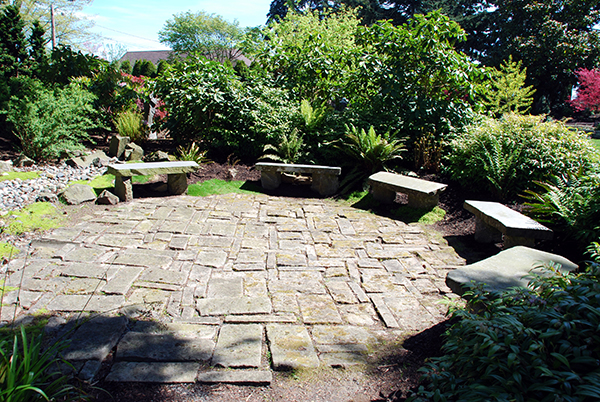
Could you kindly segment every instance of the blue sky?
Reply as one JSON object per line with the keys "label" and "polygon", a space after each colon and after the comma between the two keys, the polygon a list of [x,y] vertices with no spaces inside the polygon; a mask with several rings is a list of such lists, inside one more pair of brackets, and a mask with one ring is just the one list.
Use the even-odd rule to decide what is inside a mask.
{"label": "blue sky", "polygon": [[166,21],[172,18],[174,14],[191,10],[193,12],[200,11],[220,15],[230,22],[237,20],[242,27],[248,26],[252,27],[265,24],[271,0],[225,0],[219,1],[204,0],[95,0],[93,4],[84,8],[83,13],[97,24],[92,31],[103,36],[105,45],[119,43],[130,51],[168,49],[158,41],[158,33],[163,27]]}

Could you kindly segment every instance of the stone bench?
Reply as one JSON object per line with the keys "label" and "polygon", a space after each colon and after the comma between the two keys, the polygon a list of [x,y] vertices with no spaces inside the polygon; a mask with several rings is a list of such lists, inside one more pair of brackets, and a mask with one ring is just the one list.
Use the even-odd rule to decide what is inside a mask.
{"label": "stone bench", "polygon": [[115,175],[115,194],[119,197],[121,201],[131,201],[133,198],[132,184],[131,180],[132,176],[141,175],[141,176],[163,174],[168,174],[167,186],[170,194],[177,195],[185,193],[187,189],[187,178],[185,174],[195,172],[200,167],[195,161],[169,161],[167,162],[155,162],[122,164],[112,164],[107,167],[107,173]]}
{"label": "stone bench", "polygon": [[507,249],[513,246],[518,245],[533,247],[535,244],[535,240],[551,240],[553,237],[553,231],[532,219],[499,203],[494,202],[466,200],[464,204],[464,208],[474,214],[476,218],[475,240],[479,242],[487,243],[504,241],[504,248]]}
{"label": "stone bench", "polygon": [[313,165],[292,164],[276,163],[260,162],[255,164],[255,168],[261,172],[261,184],[264,189],[271,190],[279,187],[281,183],[281,173],[300,173],[312,175],[312,184],[311,188],[322,196],[329,196],[335,194],[339,187],[338,177],[341,173],[341,167],[336,167]]}
{"label": "stone bench", "polygon": [[374,198],[379,201],[388,204],[393,203],[397,192],[403,193],[408,195],[408,206],[421,209],[430,209],[438,205],[439,199],[439,193],[445,189],[447,185],[398,174],[381,171],[372,175],[368,179],[368,183],[371,187],[371,192]]}
{"label": "stone bench", "polygon": [[488,291],[502,291],[512,287],[526,287],[531,279],[527,276],[535,273],[544,275],[550,273],[542,268],[550,264],[560,265],[559,270],[564,273],[576,270],[578,266],[569,260],[561,256],[523,246],[515,246],[486,259],[451,271],[447,274],[446,283],[453,292],[461,296],[469,287],[468,285],[472,282],[485,284],[484,289]]}

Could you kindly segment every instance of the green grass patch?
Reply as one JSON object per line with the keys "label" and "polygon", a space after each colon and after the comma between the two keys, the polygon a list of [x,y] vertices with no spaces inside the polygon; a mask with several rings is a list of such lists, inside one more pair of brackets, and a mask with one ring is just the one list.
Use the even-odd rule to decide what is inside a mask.
{"label": "green grass patch", "polygon": [[210,195],[214,195],[234,193],[250,194],[252,193],[261,192],[261,188],[259,186],[252,184],[248,184],[244,181],[228,181],[217,179],[212,179],[199,184],[192,184],[188,186],[188,195],[193,196],[201,197]]}
{"label": "green grass patch", "polygon": [[29,205],[18,211],[14,211],[9,214],[6,219],[7,224],[4,229],[6,233],[15,235],[38,230],[49,230],[61,226],[64,219],[61,214],[53,204],[46,202],[38,202]]}
{"label": "green grass patch", "polygon": [[10,258],[11,256],[15,256],[19,253],[19,249],[18,249],[12,245],[5,242],[0,242],[0,258]]}
{"label": "green grass patch", "polygon": [[590,140],[595,147],[599,150],[600,150],[600,139],[590,139]]}
{"label": "green grass patch", "polygon": [[[88,185],[92,187],[98,196],[103,190],[114,188],[114,184],[115,176],[111,174],[105,174],[101,176],[97,176],[91,180],[86,181],[82,180],[72,182],[68,185],[76,184],[74,183]],[[132,183],[139,184],[147,183],[148,182],[155,178],[155,176],[147,176],[140,175],[132,177]]]}
{"label": "green grass patch", "polygon": [[429,225],[433,224],[439,221],[443,220],[446,212],[444,210],[437,206],[432,209],[421,209],[413,208],[403,205],[391,211],[392,215],[406,223],[412,223],[417,222],[422,224]]}
{"label": "green grass patch", "polygon": [[13,171],[9,172],[1,173],[0,177],[0,181],[19,179],[24,180],[29,180],[39,178],[40,176],[39,172],[24,172]]}

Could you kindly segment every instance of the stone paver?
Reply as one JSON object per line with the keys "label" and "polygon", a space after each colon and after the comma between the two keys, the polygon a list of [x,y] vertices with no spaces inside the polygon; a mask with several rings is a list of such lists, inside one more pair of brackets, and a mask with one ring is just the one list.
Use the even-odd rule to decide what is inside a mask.
{"label": "stone paver", "polygon": [[[26,315],[50,313],[69,319],[82,311],[100,313],[99,322],[118,323],[98,331],[104,340],[85,335],[91,327],[84,325],[76,331],[78,349],[69,349],[70,358],[82,379],[92,381],[99,371],[103,360],[116,343],[116,353],[108,381],[237,383],[268,384],[272,378],[271,370],[325,366],[341,367],[369,363],[369,352],[395,337],[417,333],[445,319],[440,300],[451,294],[445,282],[448,267],[464,264],[452,248],[426,228],[370,214],[328,200],[279,198],[262,195],[231,194],[205,197],[144,198],[97,210],[69,227],[49,231],[33,242],[28,257],[21,253],[9,263],[4,304],[1,321],[26,319]],[[213,370],[206,365],[228,367]],[[85,347],[81,338],[93,343]]]}

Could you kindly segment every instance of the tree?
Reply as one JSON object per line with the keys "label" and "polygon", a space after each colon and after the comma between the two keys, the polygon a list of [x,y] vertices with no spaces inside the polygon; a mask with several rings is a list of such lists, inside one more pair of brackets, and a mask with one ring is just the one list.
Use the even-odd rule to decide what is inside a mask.
{"label": "tree", "polygon": [[580,111],[589,110],[593,112],[600,112],[600,70],[595,70],[581,69],[576,71],[579,87],[577,91],[577,97],[571,100],[569,103],[576,111]]}
{"label": "tree", "polygon": [[506,113],[524,113],[530,110],[533,100],[532,96],[535,91],[532,86],[525,86],[527,73],[527,69],[522,67],[522,61],[514,62],[511,55],[504,63],[500,65],[500,69],[492,68],[488,68],[490,79],[483,83],[480,89],[483,100],[483,104],[491,115],[500,116]]}
{"label": "tree", "polygon": [[156,75],[156,67],[151,61],[147,60],[137,60],[134,65],[132,71],[132,75],[140,77],[138,76],[152,77]]}
{"label": "tree", "polygon": [[0,74],[6,79],[9,77],[18,76],[27,70],[29,55],[27,49],[27,43],[24,32],[24,23],[16,6],[5,6],[0,14],[0,67]]}
{"label": "tree", "polygon": [[[94,26],[94,22],[84,17],[81,11],[87,6],[91,4],[94,0],[22,0],[11,2],[19,8],[22,17],[27,26],[37,20],[46,33],[46,43],[50,43],[51,29],[51,8],[54,7],[55,31],[57,44],[68,45],[77,49],[83,50],[87,42],[97,41],[99,36],[90,32],[90,29]],[[0,5],[2,9],[6,5]]]}
{"label": "tree", "polygon": [[194,13],[190,11],[183,13],[175,14],[172,19],[168,20],[163,28],[159,33],[159,40],[168,45],[177,53],[181,54],[190,53],[197,53],[210,59],[222,62],[226,60],[235,60],[241,53],[239,47],[244,38],[244,29],[239,27],[239,23],[235,20],[232,24],[216,14],[208,14],[202,11]]}
{"label": "tree", "polygon": [[362,49],[355,40],[359,22],[354,12],[348,10],[334,14],[330,13],[320,14],[315,11],[308,11],[303,14],[291,13],[284,18],[266,28],[263,33],[265,39],[262,43],[263,47],[258,55],[264,66],[274,74],[275,78],[291,91],[299,99],[308,99],[313,104],[319,105],[325,102],[334,103],[348,94],[348,83]]}

